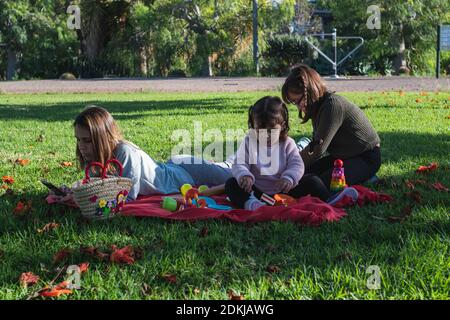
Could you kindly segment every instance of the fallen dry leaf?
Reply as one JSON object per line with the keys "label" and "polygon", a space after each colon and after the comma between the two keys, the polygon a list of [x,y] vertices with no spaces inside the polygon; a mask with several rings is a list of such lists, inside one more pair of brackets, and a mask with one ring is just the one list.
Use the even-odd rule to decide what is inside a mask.
{"label": "fallen dry leaf", "polygon": [[134,259],[134,252],[132,247],[131,246],[127,246],[123,248],[120,249],[113,245],[112,248],[113,251],[110,256],[110,260],[112,263],[125,264],[133,264],[135,260]]}
{"label": "fallen dry leaf", "polygon": [[60,164],[62,167],[70,167],[74,164],[73,163],[68,161],[65,161]]}
{"label": "fallen dry leaf", "polygon": [[175,283],[177,282],[177,278],[176,275],[172,274],[166,274],[161,277],[167,281],[167,282],[171,283]]}
{"label": "fallen dry leaf", "polygon": [[41,234],[47,232],[48,232],[59,227],[61,225],[59,224],[54,222],[44,225],[41,229],[37,229],[37,232]]}
{"label": "fallen dry leaf", "polygon": [[3,176],[2,178],[2,182],[10,185],[14,183],[15,181],[13,177],[11,176]]}
{"label": "fallen dry leaf", "polygon": [[31,211],[32,207],[32,203],[33,202],[29,201],[25,203],[24,201],[19,201],[13,211],[14,214],[17,215],[21,215],[30,211]]}
{"label": "fallen dry leaf", "polygon": [[427,173],[436,170],[438,168],[438,164],[436,163],[431,163],[430,165],[426,166],[419,166],[419,167],[416,171],[416,173]]}
{"label": "fallen dry leaf", "polygon": [[83,273],[88,271],[89,267],[90,264],[87,262],[85,262],[78,265],[78,266],[80,269],[80,273]]}
{"label": "fallen dry leaf", "polygon": [[36,275],[31,272],[25,272],[27,273],[22,273],[19,279],[20,282],[22,286],[26,287],[31,286],[35,284],[39,281],[40,277]]}
{"label": "fallen dry leaf", "polygon": [[449,192],[449,189],[440,183],[439,182],[435,182],[437,183],[432,184],[432,186],[435,190],[440,191]]}
{"label": "fallen dry leaf", "polygon": [[72,294],[72,290],[66,289],[68,285],[68,281],[64,281],[52,288],[43,288],[38,294],[43,297],[59,297],[60,295],[67,294]]}
{"label": "fallen dry leaf", "polygon": [[70,256],[72,252],[71,250],[67,248],[63,248],[56,253],[53,258],[53,261],[55,264],[65,260],[70,257]]}
{"label": "fallen dry leaf", "polygon": [[30,162],[31,161],[27,159],[23,159],[19,158],[15,160],[15,163],[21,165],[21,166],[25,166],[29,164]]}
{"label": "fallen dry leaf", "polygon": [[151,288],[147,283],[143,283],[142,288],[141,286],[141,291],[144,296],[146,296],[152,293],[152,289]]}
{"label": "fallen dry leaf", "polygon": [[235,291],[229,290],[228,290],[227,294],[230,300],[245,300],[243,295],[242,294],[238,295],[233,292]]}
{"label": "fallen dry leaf", "polygon": [[105,261],[110,259],[110,255],[106,253],[101,252],[97,247],[89,246],[91,247],[85,247],[81,246],[80,249],[80,253],[88,255],[96,258],[102,261]]}

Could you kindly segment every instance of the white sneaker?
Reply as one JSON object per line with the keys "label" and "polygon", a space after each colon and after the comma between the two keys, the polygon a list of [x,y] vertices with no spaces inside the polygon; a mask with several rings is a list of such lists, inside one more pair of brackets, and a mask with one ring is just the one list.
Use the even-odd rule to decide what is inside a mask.
{"label": "white sneaker", "polygon": [[357,190],[351,187],[348,187],[343,190],[335,195],[329,198],[327,201],[328,204],[333,205],[339,202],[344,196],[348,196],[349,197],[355,202],[357,201],[359,195]]}
{"label": "white sneaker", "polygon": [[297,143],[297,148],[298,146],[299,151],[301,151],[312,142],[311,141],[310,139],[306,137],[303,137],[299,139]]}
{"label": "white sneaker", "polygon": [[244,207],[244,209],[252,211],[254,211],[260,207],[267,205],[253,196],[252,196],[245,202]]}

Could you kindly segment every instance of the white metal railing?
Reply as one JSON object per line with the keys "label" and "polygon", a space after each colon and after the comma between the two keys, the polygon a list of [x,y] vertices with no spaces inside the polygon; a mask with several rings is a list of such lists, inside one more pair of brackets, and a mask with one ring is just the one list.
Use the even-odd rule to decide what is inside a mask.
{"label": "white metal railing", "polygon": [[[339,65],[340,65],[345,61],[364,44],[364,38],[356,36],[338,37],[336,28],[333,28],[333,33],[310,34],[305,36],[305,40],[308,44],[310,46],[315,50],[329,62],[331,63],[333,68],[334,72],[333,78],[339,78],[337,70]],[[321,37],[322,39],[326,36],[331,36],[333,41],[334,53],[334,61],[324,53],[307,38],[311,36],[316,37]],[[337,60],[337,39],[356,39],[361,41],[355,48],[348,53],[345,57],[338,61]]]}

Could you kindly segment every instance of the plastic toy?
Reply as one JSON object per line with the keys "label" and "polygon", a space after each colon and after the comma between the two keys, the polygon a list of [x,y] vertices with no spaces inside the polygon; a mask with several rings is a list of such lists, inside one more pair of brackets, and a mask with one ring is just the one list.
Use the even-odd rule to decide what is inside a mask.
{"label": "plastic toy", "polygon": [[345,177],[343,165],[343,161],[337,158],[334,162],[334,168],[332,172],[332,176],[330,186],[330,190],[333,192],[340,191],[347,187]]}
{"label": "plastic toy", "polygon": [[274,206],[276,202],[276,200],[272,197],[264,193],[263,193],[261,197],[261,200],[272,206]]}
{"label": "plastic toy", "polygon": [[[231,210],[232,208],[232,207],[224,205],[221,205],[217,204],[215,200],[209,197],[200,196],[198,201],[199,203],[199,204],[204,201],[205,205],[203,208],[207,208],[219,210]],[[193,204],[196,204],[196,200],[195,201],[194,199]]]}
{"label": "plastic toy", "polygon": [[275,194],[273,197],[263,193],[261,197],[261,200],[272,206],[288,206],[297,203],[296,199],[288,195],[284,194]]}
{"label": "plastic toy", "polygon": [[181,186],[180,191],[183,196],[184,197],[187,191],[191,189],[192,187],[193,186],[189,184],[185,184]]}
{"label": "plastic toy", "polygon": [[174,212],[178,210],[180,206],[180,203],[175,199],[171,197],[165,197],[163,200],[162,204],[162,208],[171,212]]}
{"label": "plastic toy", "polygon": [[294,198],[288,195],[284,194],[276,194],[275,193],[274,198],[276,202],[275,205],[278,206],[287,206],[298,203],[296,202],[298,201]]}

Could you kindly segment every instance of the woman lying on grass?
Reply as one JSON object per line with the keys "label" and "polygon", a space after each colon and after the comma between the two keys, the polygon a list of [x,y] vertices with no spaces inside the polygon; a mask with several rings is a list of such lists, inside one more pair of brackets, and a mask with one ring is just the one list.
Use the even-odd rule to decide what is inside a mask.
{"label": "woman lying on grass", "polygon": [[[231,177],[231,165],[226,162],[218,163],[208,162],[202,159],[196,159],[191,156],[177,156],[177,165],[172,159],[165,163],[157,162],[141,149],[132,143],[125,140],[112,116],[106,109],[96,106],[87,106],[76,118],[74,122],[75,136],[77,140],[76,153],[80,166],[83,171],[90,162],[98,162],[104,165],[110,159],[116,159],[123,164],[123,176],[131,179],[133,184],[127,198],[133,200],[139,195],[166,194],[178,193],[183,184],[216,186],[224,184],[227,179]],[[57,202],[73,203],[73,193],[62,198]]]}

